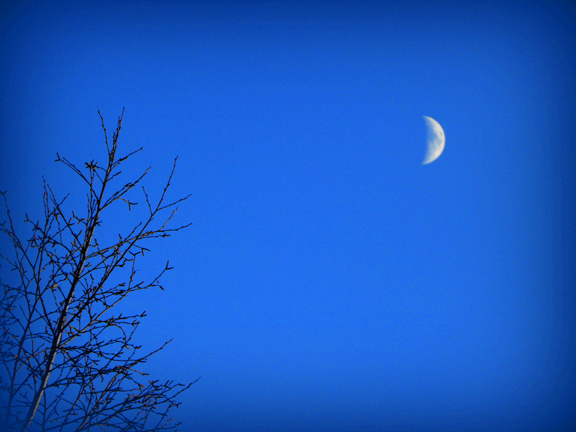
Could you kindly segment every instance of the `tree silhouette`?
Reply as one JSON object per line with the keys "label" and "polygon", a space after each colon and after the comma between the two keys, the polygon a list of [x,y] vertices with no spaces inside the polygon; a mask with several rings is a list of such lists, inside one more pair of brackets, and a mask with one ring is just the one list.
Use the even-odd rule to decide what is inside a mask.
{"label": "tree silhouette", "polygon": [[119,219],[118,202],[129,212],[137,203],[131,198],[148,172],[149,168],[134,180],[121,186],[117,184],[121,164],[143,148],[121,157],[117,156],[118,140],[124,113],[123,109],[110,144],[103,119],[99,111],[108,157],[103,167],[94,161],[87,162],[82,170],[57,154],[57,161],[67,166],[79,177],[87,190],[87,207],[83,213],[65,211],[65,198],[58,201],[49,185],[44,181],[44,219],[37,222],[25,219],[32,232],[28,241],[22,243],[16,234],[5,193],[1,193],[5,203],[7,219],[0,225],[0,232],[8,237],[14,250],[10,257],[3,250],[0,257],[4,267],[12,270],[16,276],[8,283],[1,280],[0,317],[0,424],[13,431],[157,431],[174,429],[179,425],[168,414],[177,405],[176,397],[192,385],[150,380],[140,367],[154,354],[162,350],[169,342],[143,355],[132,338],[145,313],[124,315],[117,310],[120,302],[134,292],[160,286],[160,277],[171,268],[168,263],[149,283],[138,279],[136,263],[148,250],[143,243],[151,239],[167,237],[191,224],[170,228],[169,224],[177,209],[176,205],[190,196],[166,203],[166,195],[175,171],[177,157],[158,202],[152,202],[143,185],[141,201],[145,202],[146,214],[143,220],[111,241],[101,237],[104,220]]}

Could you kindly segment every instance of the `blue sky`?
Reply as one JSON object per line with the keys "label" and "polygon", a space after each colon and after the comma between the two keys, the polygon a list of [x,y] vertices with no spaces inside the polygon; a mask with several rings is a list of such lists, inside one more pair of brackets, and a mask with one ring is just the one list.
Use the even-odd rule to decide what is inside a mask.
{"label": "blue sky", "polygon": [[[95,3],[53,1],[12,3],[3,6],[0,23],[0,189],[7,190],[14,216],[41,216],[42,175],[59,194],[81,202],[84,193],[62,166],[54,163],[56,152],[78,163],[103,158],[104,146],[97,111],[101,110],[110,131],[125,106],[120,151],[145,148],[124,171],[127,179],[152,165],[147,187],[158,196],[176,155],[179,163],[171,193],[173,198],[193,194],[179,209],[177,223],[194,222],[189,229],[154,245],[142,273],[153,273],[168,258],[175,269],[164,278],[166,291],[137,295],[125,308],[149,312],[138,336],[149,349],[172,337],[175,342],[148,364],[151,375],[186,382],[202,377],[184,396],[178,413],[183,430],[222,431],[548,431],[575,428],[576,349],[575,232],[571,219],[574,210],[575,10],[560,2],[366,2],[107,1]],[[446,149],[437,161],[422,167],[427,135],[423,115],[436,119],[446,132]]]}

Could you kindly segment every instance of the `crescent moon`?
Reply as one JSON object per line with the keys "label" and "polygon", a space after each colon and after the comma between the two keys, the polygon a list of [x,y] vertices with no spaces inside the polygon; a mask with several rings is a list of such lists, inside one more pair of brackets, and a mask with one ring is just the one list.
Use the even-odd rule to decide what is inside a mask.
{"label": "crescent moon", "polygon": [[426,122],[427,128],[427,150],[422,165],[428,164],[436,160],[442,153],[444,149],[445,145],[445,135],[444,131],[440,125],[437,121],[429,117],[423,116]]}

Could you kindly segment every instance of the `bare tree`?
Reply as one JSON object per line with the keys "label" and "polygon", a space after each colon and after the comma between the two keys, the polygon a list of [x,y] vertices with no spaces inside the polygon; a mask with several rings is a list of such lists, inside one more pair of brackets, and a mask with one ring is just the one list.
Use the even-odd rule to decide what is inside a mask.
{"label": "bare tree", "polygon": [[133,340],[133,335],[145,313],[124,315],[118,311],[118,303],[134,292],[160,286],[160,277],[170,268],[168,263],[149,283],[138,279],[136,262],[148,249],[142,244],[151,239],[166,237],[190,225],[168,228],[177,209],[176,205],[189,197],[166,203],[166,197],[176,166],[176,160],[158,202],[152,202],[145,189],[140,187],[147,214],[140,223],[111,241],[101,238],[103,220],[118,219],[118,202],[129,211],[137,204],[132,198],[149,169],[133,181],[115,187],[122,164],[142,148],[122,157],[117,156],[118,139],[124,114],[123,110],[110,144],[100,112],[108,159],[103,167],[94,161],[87,163],[82,170],[57,154],[57,162],[63,163],[79,177],[87,190],[87,207],[82,215],[64,210],[66,198],[58,200],[49,185],[44,181],[44,220],[33,223],[26,215],[32,233],[28,241],[20,242],[3,192],[7,218],[0,226],[0,232],[8,237],[13,247],[13,254],[1,253],[3,267],[13,270],[15,276],[8,283],[1,280],[0,317],[0,387],[0,424],[14,431],[158,431],[175,429],[178,424],[168,414],[177,405],[176,397],[192,385],[150,380],[140,368],[151,356],[164,348],[168,342],[148,354],[140,354],[140,347]]}

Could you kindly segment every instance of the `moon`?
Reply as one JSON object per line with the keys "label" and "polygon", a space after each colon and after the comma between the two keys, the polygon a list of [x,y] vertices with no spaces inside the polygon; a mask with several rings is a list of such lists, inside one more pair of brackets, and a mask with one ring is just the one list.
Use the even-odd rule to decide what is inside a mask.
{"label": "moon", "polygon": [[444,131],[440,125],[437,121],[429,117],[423,116],[426,122],[427,128],[427,150],[422,165],[428,164],[436,160],[442,153],[444,149],[445,145],[445,135]]}

